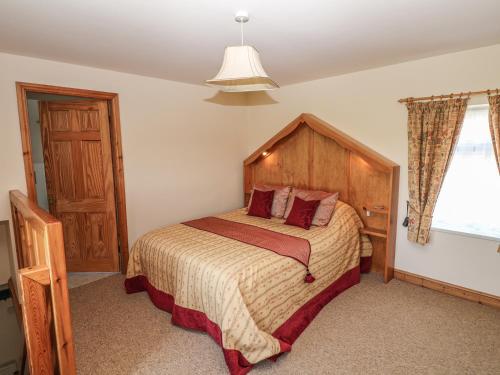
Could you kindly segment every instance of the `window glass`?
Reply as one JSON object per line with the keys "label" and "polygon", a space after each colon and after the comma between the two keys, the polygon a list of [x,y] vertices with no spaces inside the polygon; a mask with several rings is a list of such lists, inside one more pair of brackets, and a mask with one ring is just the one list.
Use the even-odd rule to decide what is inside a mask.
{"label": "window glass", "polygon": [[470,106],[467,110],[457,146],[447,173],[435,208],[432,227],[436,228],[492,237],[500,238],[500,178],[495,159],[488,122],[488,106]]}

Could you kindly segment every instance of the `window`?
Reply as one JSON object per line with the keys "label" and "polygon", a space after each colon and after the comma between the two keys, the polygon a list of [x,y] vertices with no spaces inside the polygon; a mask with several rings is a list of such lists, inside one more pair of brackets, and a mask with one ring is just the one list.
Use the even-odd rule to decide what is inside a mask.
{"label": "window", "polygon": [[443,184],[434,212],[432,228],[441,229],[500,239],[500,178],[497,167],[492,144],[488,120],[488,105],[468,106],[463,125],[456,148]]}

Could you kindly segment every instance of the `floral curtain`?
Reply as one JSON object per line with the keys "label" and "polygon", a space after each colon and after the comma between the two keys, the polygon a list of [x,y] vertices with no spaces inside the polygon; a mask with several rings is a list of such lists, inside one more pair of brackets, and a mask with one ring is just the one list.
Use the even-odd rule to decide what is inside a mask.
{"label": "floral curtain", "polygon": [[409,189],[409,217],[408,240],[424,245],[428,242],[434,208],[461,129],[467,105],[468,99],[454,99],[424,102],[411,102],[407,103],[408,113],[408,133],[409,151],[408,155]]}
{"label": "floral curtain", "polygon": [[489,102],[489,125],[492,138],[493,147],[495,154],[498,169],[500,174],[500,94],[495,96],[491,96],[488,98]]}

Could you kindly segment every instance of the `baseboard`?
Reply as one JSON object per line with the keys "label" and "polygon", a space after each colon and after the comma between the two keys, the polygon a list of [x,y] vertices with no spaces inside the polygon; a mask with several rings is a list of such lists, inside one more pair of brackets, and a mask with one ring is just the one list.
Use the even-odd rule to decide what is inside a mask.
{"label": "baseboard", "polygon": [[451,284],[415,274],[408,272],[395,269],[394,272],[394,276],[396,279],[404,281],[427,288],[465,299],[482,304],[494,307],[500,309],[500,297]]}

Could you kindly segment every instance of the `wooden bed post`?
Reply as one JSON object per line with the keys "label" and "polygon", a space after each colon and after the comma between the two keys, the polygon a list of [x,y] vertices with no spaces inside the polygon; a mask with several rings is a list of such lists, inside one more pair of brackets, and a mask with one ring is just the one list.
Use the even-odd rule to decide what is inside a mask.
{"label": "wooden bed post", "polygon": [[243,164],[244,182],[244,199],[247,204],[253,184],[289,185],[304,189],[338,192],[340,199],[354,207],[365,225],[361,232],[369,236],[373,245],[372,269],[383,274],[385,282],[389,282],[394,276],[394,266],[399,184],[399,166],[393,162],[311,114],[303,113],[295,119],[247,158]]}

